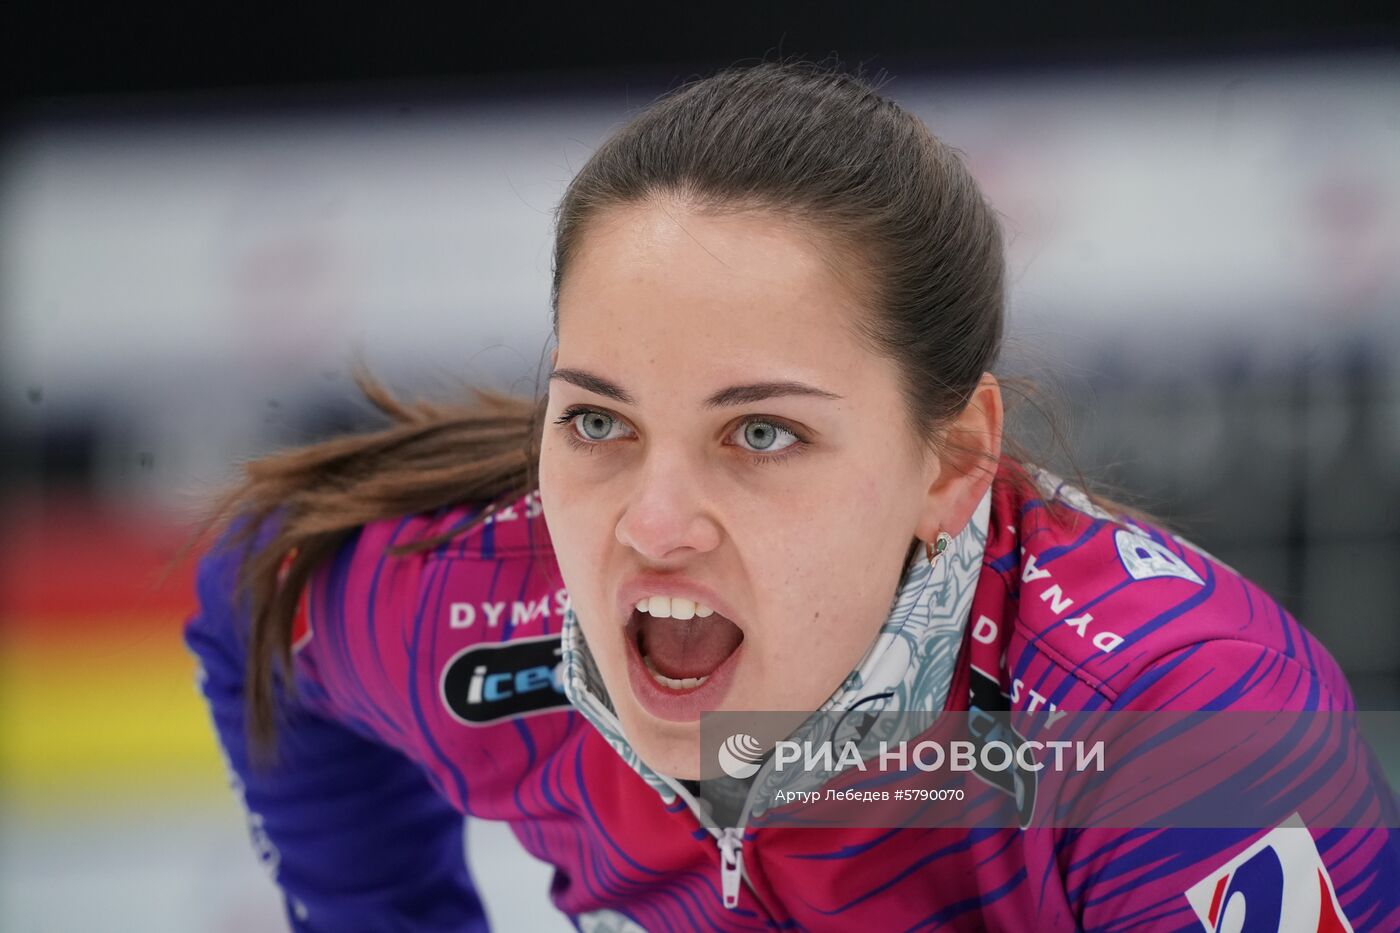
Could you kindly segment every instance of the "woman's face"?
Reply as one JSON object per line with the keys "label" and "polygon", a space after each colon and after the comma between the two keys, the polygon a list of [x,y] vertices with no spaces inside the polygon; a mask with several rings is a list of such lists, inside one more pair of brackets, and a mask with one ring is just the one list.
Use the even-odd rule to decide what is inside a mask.
{"label": "woman's face", "polygon": [[835,258],[789,221],[768,213],[705,214],[673,199],[612,208],[592,221],[560,287],[558,340],[540,463],[540,494],[563,581],[628,739],[648,766],[676,777],[698,777],[699,714],[703,710],[813,710],[829,697],[865,653],[889,611],[910,541],[928,520],[930,488],[940,469],[909,436],[898,372],[893,361],[868,351],[852,334],[862,301],[828,267]]}

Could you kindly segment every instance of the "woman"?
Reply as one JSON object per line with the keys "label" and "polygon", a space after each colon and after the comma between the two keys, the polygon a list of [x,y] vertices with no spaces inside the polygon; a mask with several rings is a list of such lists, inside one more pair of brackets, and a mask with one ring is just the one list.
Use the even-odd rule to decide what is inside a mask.
{"label": "woman", "polygon": [[[265,861],[286,894],[292,926],[303,930],[484,928],[483,914],[462,861],[461,814],[508,821],[527,850],[558,867],[550,897],[584,930],[989,928],[1006,930],[1219,927],[1248,906],[1250,923],[1306,912],[1317,929],[1392,929],[1400,920],[1393,796],[1376,772],[1360,769],[1343,794],[1375,828],[1129,831],[1106,829],[760,829],[720,826],[697,795],[699,717],[705,710],[1010,710],[1351,709],[1345,678],[1320,645],[1256,586],[1138,512],[1089,495],[1025,461],[1003,434],[1002,386],[992,374],[1004,328],[1003,255],[997,220],[958,158],[916,119],[854,78],[799,64],[767,64],[698,80],[656,103],[607,140],[572,182],[558,209],[552,301],[556,342],[547,395],[538,404],[485,394],[473,410],[401,405],[366,378],[361,383],[396,425],[257,462],[220,510],[240,518],[200,568],[200,607],[186,634]],[[1280,851],[1286,875],[1268,890],[1238,888],[1240,858]]]}

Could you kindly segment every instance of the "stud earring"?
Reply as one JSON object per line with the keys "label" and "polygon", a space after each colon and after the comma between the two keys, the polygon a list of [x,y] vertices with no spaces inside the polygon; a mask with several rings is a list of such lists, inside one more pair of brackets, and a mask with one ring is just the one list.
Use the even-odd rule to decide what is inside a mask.
{"label": "stud earring", "polygon": [[937,558],[948,549],[952,542],[952,536],[945,531],[940,531],[934,543],[925,542],[926,555],[931,567],[936,565]]}

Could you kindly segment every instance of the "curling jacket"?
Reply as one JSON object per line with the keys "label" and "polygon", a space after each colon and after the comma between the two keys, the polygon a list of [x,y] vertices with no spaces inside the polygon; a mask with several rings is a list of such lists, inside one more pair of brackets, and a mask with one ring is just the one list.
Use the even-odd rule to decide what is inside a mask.
{"label": "curling jacket", "polygon": [[[295,931],[485,930],[486,919],[464,858],[464,815],[507,822],[525,849],[556,869],[548,896],[582,931],[1226,929],[1246,915],[1246,929],[1400,930],[1400,843],[1395,798],[1364,746],[1328,786],[1351,816],[1341,828],[1171,829],[717,827],[684,784],[647,769],[622,734],[559,575],[536,491],[486,515],[469,505],[366,524],[313,576],[302,594],[294,631],[295,698],[283,694],[276,767],[252,769],[244,738],[247,614],[232,585],[241,552],[217,544],[200,562],[197,609],[184,626],[235,792],[246,807],[255,850],[285,897],[288,922]],[[1341,671],[1322,646],[1261,588],[1179,536],[1095,509],[1078,489],[1032,466],[1040,495],[1019,493],[1005,460],[973,519],[931,570],[920,550],[904,574],[885,623],[863,658],[822,709],[1197,710],[1351,710],[1355,704]],[[1299,787],[1337,766],[1299,748],[1286,763]],[[425,552],[390,557],[385,548],[458,529],[461,533]],[[1074,510],[1072,528],[1049,522],[1044,501],[1054,496]]]}

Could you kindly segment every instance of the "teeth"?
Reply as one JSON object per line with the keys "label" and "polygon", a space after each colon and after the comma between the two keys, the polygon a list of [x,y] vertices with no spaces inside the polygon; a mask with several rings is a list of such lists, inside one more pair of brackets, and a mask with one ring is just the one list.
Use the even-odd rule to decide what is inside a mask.
{"label": "teeth", "polygon": [[689,689],[697,687],[705,682],[709,675],[705,675],[697,678],[689,678],[677,679],[668,677],[658,672],[648,657],[643,657],[644,664],[653,678],[661,685],[674,689]]}
{"label": "teeth", "polygon": [[713,614],[713,609],[692,600],[680,597],[652,596],[638,601],[636,605],[637,610],[648,614],[656,618],[674,618],[680,620],[687,620],[693,618],[705,618]]}

